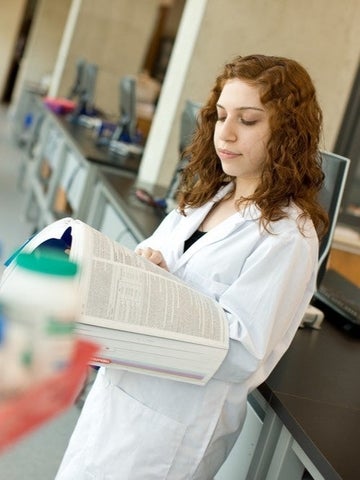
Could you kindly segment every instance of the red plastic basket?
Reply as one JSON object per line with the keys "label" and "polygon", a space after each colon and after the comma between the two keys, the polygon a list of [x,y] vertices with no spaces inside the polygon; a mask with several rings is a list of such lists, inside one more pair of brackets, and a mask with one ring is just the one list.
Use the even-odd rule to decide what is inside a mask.
{"label": "red plastic basket", "polygon": [[76,107],[76,102],[73,101],[65,98],[57,97],[45,97],[44,102],[47,107],[52,111],[57,114],[67,114],[73,112]]}

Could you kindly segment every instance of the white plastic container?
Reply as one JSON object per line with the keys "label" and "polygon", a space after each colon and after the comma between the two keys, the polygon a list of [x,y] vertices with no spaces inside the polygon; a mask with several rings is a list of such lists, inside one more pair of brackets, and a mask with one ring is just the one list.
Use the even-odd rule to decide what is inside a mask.
{"label": "white plastic container", "polygon": [[32,382],[43,379],[66,368],[71,360],[75,343],[74,328],[79,312],[79,304],[77,282],[78,266],[63,256],[55,255],[36,255],[21,253],[16,258],[16,265],[2,285],[0,293],[0,303],[6,323],[5,332],[3,336],[2,353],[6,366],[1,375],[0,381],[4,387],[8,383],[12,390],[16,385],[26,383],[25,377]]}

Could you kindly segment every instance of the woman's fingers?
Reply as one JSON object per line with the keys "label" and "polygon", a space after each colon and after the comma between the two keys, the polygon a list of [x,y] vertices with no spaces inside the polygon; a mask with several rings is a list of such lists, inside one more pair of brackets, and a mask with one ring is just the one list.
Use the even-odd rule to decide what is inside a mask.
{"label": "woman's fingers", "polygon": [[155,264],[167,270],[168,270],[168,268],[166,263],[161,252],[157,250],[155,250],[149,247],[148,247],[141,249],[137,249],[136,252],[138,255],[142,256],[150,261]]}

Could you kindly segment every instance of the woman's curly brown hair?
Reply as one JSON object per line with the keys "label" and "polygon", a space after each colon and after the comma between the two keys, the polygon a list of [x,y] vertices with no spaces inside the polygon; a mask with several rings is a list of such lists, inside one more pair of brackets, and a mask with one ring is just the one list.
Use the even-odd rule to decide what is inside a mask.
{"label": "woman's curly brown hair", "polygon": [[267,147],[267,156],[259,185],[252,196],[237,201],[239,205],[243,202],[255,202],[261,212],[261,223],[266,228],[269,223],[280,219],[286,216],[286,208],[292,200],[303,212],[302,217],[311,217],[320,238],[325,234],[328,224],[327,214],[319,204],[317,199],[324,180],[319,149],[319,143],[322,126],[322,113],[316,98],[315,88],[309,75],[303,67],[295,61],[287,58],[261,55],[252,55],[244,57],[239,56],[225,66],[222,73],[218,76],[206,104],[200,109],[198,126],[191,143],[183,154],[189,161],[184,169],[178,197],[179,209],[185,215],[185,207],[199,207],[212,198],[221,186],[233,180],[223,171],[213,143],[213,137],[217,114],[216,105],[226,80],[237,78],[259,87],[261,101],[265,107],[269,109],[271,135]]}

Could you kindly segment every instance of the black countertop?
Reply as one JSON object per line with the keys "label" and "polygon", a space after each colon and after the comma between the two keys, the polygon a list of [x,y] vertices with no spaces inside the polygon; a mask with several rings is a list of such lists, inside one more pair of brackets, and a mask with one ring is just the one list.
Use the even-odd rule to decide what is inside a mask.
{"label": "black countertop", "polygon": [[87,160],[100,166],[106,166],[130,172],[137,173],[138,171],[141,158],[137,155],[120,155],[110,151],[106,146],[98,145],[96,141],[96,136],[93,129],[84,126],[76,122],[71,121],[71,115],[66,115],[56,114],[49,109],[43,102],[42,98],[36,98],[43,109],[47,110],[48,114],[54,118],[58,126],[63,132],[67,138],[73,145]]}
{"label": "black countertop", "polygon": [[96,136],[93,130],[76,123],[69,122],[69,117],[60,116],[58,117],[59,123],[69,136],[74,139],[78,147],[87,160],[98,164],[101,166],[109,166],[136,173],[138,170],[140,161],[140,157],[130,155],[124,156],[116,154],[108,150],[106,146],[97,145],[96,140]]}
{"label": "black countertop", "polygon": [[360,345],[359,340],[350,336],[325,319],[320,330],[299,329],[290,347],[268,379],[259,389],[265,398],[270,404],[292,435],[326,480],[360,480]]}

